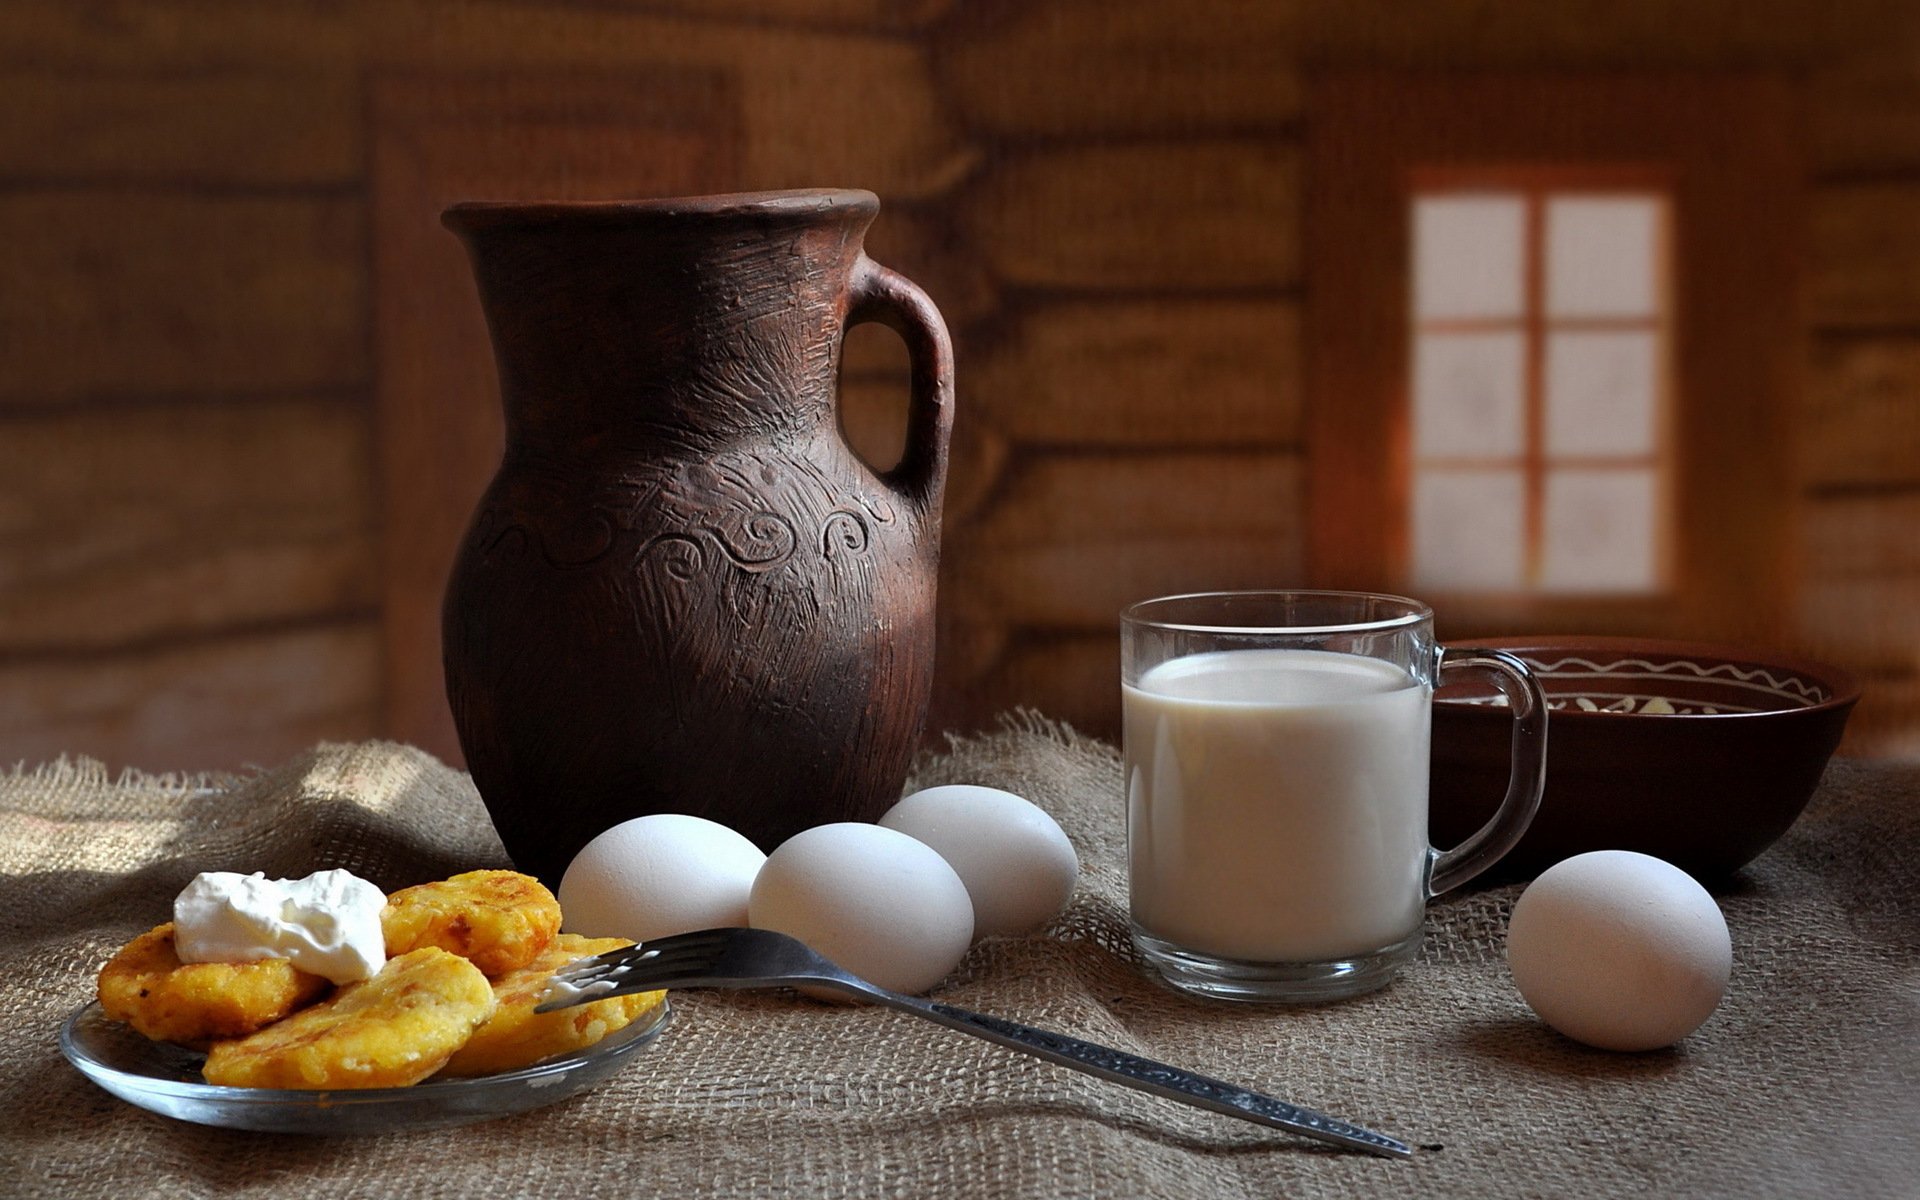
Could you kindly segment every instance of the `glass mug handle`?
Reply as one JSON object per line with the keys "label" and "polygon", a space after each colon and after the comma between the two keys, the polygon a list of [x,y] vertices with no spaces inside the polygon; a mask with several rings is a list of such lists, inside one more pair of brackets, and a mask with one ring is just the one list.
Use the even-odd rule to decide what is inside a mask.
{"label": "glass mug handle", "polygon": [[1547,705],[1540,686],[1524,662],[1510,653],[1484,648],[1440,649],[1438,670],[1481,670],[1491,672],[1513,715],[1509,787],[1501,805],[1483,827],[1455,847],[1444,851],[1429,849],[1428,899],[1459,886],[1491,867],[1521,839],[1537,811],[1544,788],[1546,759]]}

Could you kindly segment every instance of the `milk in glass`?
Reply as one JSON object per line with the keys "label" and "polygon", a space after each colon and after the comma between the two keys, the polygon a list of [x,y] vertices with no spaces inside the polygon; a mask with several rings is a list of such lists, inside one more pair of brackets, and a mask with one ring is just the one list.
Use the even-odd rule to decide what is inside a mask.
{"label": "milk in glass", "polygon": [[1392,662],[1329,651],[1263,648],[1200,653],[1163,662],[1123,689],[1132,917],[1146,933],[1186,949],[1227,958],[1266,962],[1318,962],[1365,954],[1400,944],[1419,930],[1425,896],[1430,691]]}

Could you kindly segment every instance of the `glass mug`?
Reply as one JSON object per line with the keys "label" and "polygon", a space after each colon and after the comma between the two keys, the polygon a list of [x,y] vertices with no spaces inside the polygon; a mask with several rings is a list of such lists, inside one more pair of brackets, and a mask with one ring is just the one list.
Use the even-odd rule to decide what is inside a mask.
{"label": "glass mug", "polygon": [[[1122,613],[1123,722],[1130,913],[1135,944],[1160,975],[1182,990],[1225,999],[1291,1002],[1331,1000],[1383,987],[1418,952],[1425,902],[1489,868],[1519,840],[1537,809],[1544,782],[1547,707],[1538,684],[1521,659],[1490,649],[1444,649],[1433,638],[1431,609],[1410,598],[1347,592],[1265,591],[1195,594],[1143,601]],[[1504,802],[1484,827],[1454,849],[1438,852],[1427,843],[1431,695],[1442,671],[1490,670],[1514,717],[1511,778]]]}

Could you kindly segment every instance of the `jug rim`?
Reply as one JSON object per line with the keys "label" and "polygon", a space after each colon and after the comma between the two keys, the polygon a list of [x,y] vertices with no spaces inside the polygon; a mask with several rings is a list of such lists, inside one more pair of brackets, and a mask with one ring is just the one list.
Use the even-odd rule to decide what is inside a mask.
{"label": "jug rim", "polygon": [[463,201],[446,208],[440,216],[445,227],[461,231],[504,225],[533,225],[560,222],[622,223],[665,217],[681,218],[814,217],[836,212],[871,216],[879,211],[878,195],[865,189],[808,188],[657,198],[567,201]]}

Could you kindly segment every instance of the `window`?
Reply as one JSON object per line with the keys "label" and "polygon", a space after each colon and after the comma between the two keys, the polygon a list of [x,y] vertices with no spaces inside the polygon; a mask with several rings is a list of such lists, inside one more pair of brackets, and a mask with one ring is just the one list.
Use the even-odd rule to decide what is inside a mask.
{"label": "window", "polygon": [[1448,636],[1561,632],[1761,640],[1787,628],[1793,591],[1794,415],[1804,356],[1801,292],[1805,178],[1795,85],[1755,75],[1632,77],[1323,73],[1308,81],[1304,261],[1306,580],[1317,586],[1401,591],[1433,602]]}
{"label": "window", "polygon": [[1666,552],[1670,537],[1668,402],[1667,202],[1664,192],[1640,187],[1606,188],[1600,179],[1578,186],[1549,172],[1523,170],[1496,175],[1446,174],[1417,179],[1411,193],[1409,578],[1414,587],[1448,593],[1658,594],[1671,585]]}

